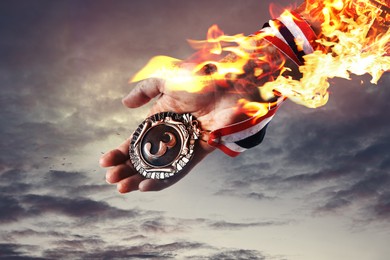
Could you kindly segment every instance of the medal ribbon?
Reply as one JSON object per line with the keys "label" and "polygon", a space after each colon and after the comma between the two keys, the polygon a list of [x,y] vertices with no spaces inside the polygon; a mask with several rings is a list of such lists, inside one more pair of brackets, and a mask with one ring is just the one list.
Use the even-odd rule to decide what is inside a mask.
{"label": "medal ribbon", "polygon": [[[315,48],[321,48],[315,41],[318,38],[308,23],[296,13],[292,12],[284,12],[278,19],[272,20],[265,24],[263,29],[256,33],[265,33],[265,39],[290,59],[298,66],[303,65],[304,61],[303,56],[313,52]],[[211,132],[208,140],[208,144],[218,148],[228,155],[234,157],[238,155],[242,152],[261,143],[264,137],[267,126],[274,116],[276,112],[286,98],[284,97],[279,97],[276,103],[269,103],[268,112],[264,115],[259,117],[255,115],[249,119],[215,130]]]}

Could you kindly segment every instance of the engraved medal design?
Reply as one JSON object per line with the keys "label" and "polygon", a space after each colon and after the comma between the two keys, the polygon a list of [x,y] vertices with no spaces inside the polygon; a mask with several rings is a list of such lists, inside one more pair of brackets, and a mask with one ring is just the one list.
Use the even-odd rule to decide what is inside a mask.
{"label": "engraved medal design", "polygon": [[181,114],[170,112],[163,112],[154,115],[144,120],[133,134],[129,149],[130,160],[136,170],[146,178],[157,179],[165,179],[171,177],[180,172],[191,159],[193,155],[196,141],[200,135],[200,130],[197,122],[190,113]]}

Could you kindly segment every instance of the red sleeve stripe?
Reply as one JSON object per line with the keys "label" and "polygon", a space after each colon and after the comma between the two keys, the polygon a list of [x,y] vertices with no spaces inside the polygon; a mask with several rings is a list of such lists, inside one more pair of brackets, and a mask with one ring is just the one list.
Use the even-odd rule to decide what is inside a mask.
{"label": "red sleeve stripe", "polygon": [[302,46],[300,46],[306,55],[307,54],[314,52],[314,50],[311,44],[313,40],[313,38],[311,38],[310,32],[313,32],[308,24],[299,18],[291,15],[282,15],[279,19],[288,29],[294,37],[296,42]]}
{"label": "red sleeve stripe", "polygon": [[242,140],[257,133],[263,129],[272,119],[278,109],[285,99],[284,97],[281,97],[274,106],[269,109],[268,113],[263,116],[259,117],[254,116],[244,121],[224,127],[225,128],[218,129],[210,133],[208,143],[210,145],[218,148],[228,155],[233,157],[248,149],[242,147],[235,142]]}
{"label": "red sleeve stripe", "polygon": [[[317,50],[325,51],[323,47],[318,43],[316,41],[318,38],[317,34],[316,34],[312,28],[300,15],[293,11],[290,11],[291,15],[293,16],[293,20],[297,28],[302,32],[309,43],[310,44],[313,51],[319,49]],[[309,52],[305,54],[308,54],[312,52]]]}

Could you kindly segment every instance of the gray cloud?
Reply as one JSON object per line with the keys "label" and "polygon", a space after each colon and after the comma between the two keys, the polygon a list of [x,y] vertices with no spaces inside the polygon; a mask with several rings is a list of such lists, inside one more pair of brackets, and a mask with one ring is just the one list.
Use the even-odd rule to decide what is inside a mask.
{"label": "gray cloud", "polygon": [[124,217],[131,218],[137,216],[138,213],[127,210],[121,210],[111,206],[107,203],[102,201],[97,201],[85,198],[75,198],[71,199],[64,197],[60,197],[44,195],[26,195],[21,197],[21,204],[22,204],[29,208],[29,213],[32,215],[38,215],[46,213],[54,213],[76,218],[81,218],[85,217],[93,219],[108,219]]}
{"label": "gray cloud", "polygon": [[370,210],[373,210],[375,214],[375,217],[378,218],[386,220],[389,220],[390,216],[390,193],[388,190],[383,192],[377,197],[377,200],[372,209]]}
{"label": "gray cloud", "polygon": [[0,255],[0,259],[7,259],[5,260],[12,259],[17,259],[34,260],[43,259],[45,258],[29,256],[28,252],[37,249],[37,247],[26,245],[7,243],[0,243],[0,250],[1,254]]}
{"label": "gray cloud", "polygon": [[[107,191],[112,190],[114,187],[107,185],[106,181],[102,181],[100,185],[92,178],[90,173],[71,171],[51,170],[44,174],[43,175],[43,180],[39,184],[35,185],[36,188],[54,190],[56,191],[56,194],[65,196],[70,197],[85,196],[89,196],[101,193]],[[101,179],[103,180],[103,175]]]}
{"label": "gray cloud", "polygon": [[236,249],[238,250],[227,250],[223,252],[218,253],[211,256],[210,259],[241,259],[260,260],[264,260],[267,258],[260,253],[260,252],[253,250],[246,250],[240,249],[242,250]]}
{"label": "gray cloud", "polygon": [[[44,252],[44,257],[55,258],[90,259],[142,259],[194,259],[244,259],[263,260],[268,259],[261,252],[254,250],[250,250],[230,248],[220,248],[201,243],[186,241],[179,241],[174,243],[164,244],[155,244],[145,243],[141,245],[123,246],[107,246],[103,248],[95,248],[91,251],[85,250],[74,250],[70,247],[57,248],[54,250],[49,250]],[[207,252],[201,255],[197,254],[198,251]]]}
{"label": "gray cloud", "polygon": [[55,196],[29,194],[21,196],[17,199],[11,196],[0,195],[0,223],[2,224],[12,222],[21,221],[27,218],[47,216],[49,214],[56,214],[61,216],[65,216],[78,219],[87,223],[92,223],[97,220],[101,221],[122,218],[130,219],[140,215],[137,210],[124,210],[111,206],[107,202],[101,201],[97,201],[90,199],[81,197],[71,198]]}
{"label": "gray cloud", "polygon": [[[82,160],[84,148],[119,135],[123,140],[144,116],[146,109],[129,111],[122,106],[120,100],[131,88],[126,81],[152,56],[163,54],[185,59],[191,52],[184,38],[203,39],[209,26],[216,22],[227,34],[255,32],[268,18],[264,2],[256,0],[238,2],[234,0],[200,1],[75,1],[33,1],[22,0],[0,2],[0,87],[2,92],[0,98],[0,209],[1,239],[9,242],[0,244],[0,259],[169,259],[173,258],[210,259],[278,259],[267,256],[261,251],[238,248],[217,247],[202,241],[192,241],[181,237],[190,236],[192,231],[222,232],[234,232],[288,224],[288,221],[262,220],[241,220],[231,221],[204,217],[191,219],[170,217],[169,213],[137,208],[138,204],[148,206],[149,197],[144,204],[131,197],[107,198],[107,191],[116,189],[92,176]],[[390,92],[388,88],[390,78],[388,74],[381,82],[379,87],[353,87],[360,79],[337,84],[342,87],[332,89],[330,104],[323,108],[311,110],[288,103],[283,106],[270,126],[264,144],[234,159],[217,153],[207,162],[219,163],[219,170],[208,176],[214,180],[211,193],[224,197],[233,196],[254,203],[261,203],[273,199],[277,202],[301,193],[308,211],[316,210],[328,214],[345,210],[352,205],[362,210],[363,218],[374,222],[389,220],[389,158],[390,133],[388,116]],[[80,160],[70,161],[63,158],[80,156]],[[27,245],[31,241],[37,241],[37,245]],[[89,150],[98,157],[100,152]]]}
{"label": "gray cloud", "polygon": [[[214,194],[219,195],[254,198],[263,199],[277,198],[282,191],[286,196],[286,190],[294,194],[299,191],[309,201],[314,194],[317,199],[310,209],[315,211],[317,202],[321,205],[316,209],[328,213],[353,205],[367,210],[360,212],[361,218],[382,220],[387,217],[386,210],[387,200],[383,199],[386,190],[390,189],[388,168],[390,144],[390,122],[386,113],[389,109],[390,89],[386,88],[386,84],[390,81],[389,73],[382,80],[380,87],[368,86],[364,89],[358,88],[352,83],[341,81],[336,82],[328,106],[315,110],[311,110],[288,103],[282,107],[268,129],[265,141],[261,145],[233,160],[222,160],[221,166],[226,170],[223,177],[225,184]],[[377,210],[375,206],[367,207],[366,199],[383,211]]]}
{"label": "gray cloud", "polygon": [[[241,32],[244,28],[249,33],[257,30],[258,14],[244,15],[247,21],[253,28],[239,26],[236,22],[226,22],[226,15],[235,17],[245,10],[250,10],[260,5],[255,1],[247,1],[238,7],[234,5],[225,9],[224,13],[216,11],[227,1],[184,3],[176,1],[153,2],[153,9],[150,5],[138,1],[129,3],[121,1],[113,5],[102,1],[98,3],[91,1],[81,4],[76,1],[70,1],[53,4],[47,1],[34,2],[21,1],[17,4],[9,3],[3,5],[2,24],[8,24],[0,28],[4,40],[0,44],[1,59],[0,66],[0,83],[2,90],[0,101],[1,128],[0,133],[2,154],[0,164],[11,166],[42,166],[41,158],[47,156],[61,156],[74,150],[74,145],[81,147],[96,140],[103,140],[117,132],[128,135],[128,129],[133,129],[137,124],[135,115],[129,114],[122,106],[120,100],[130,89],[126,81],[151,57],[163,53],[181,58],[188,56],[191,51],[185,42],[185,38],[203,39],[210,25],[224,21],[229,30]],[[154,13],[146,23],[139,19],[146,13]],[[202,10],[202,12],[190,12],[184,10]],[[199,21],[194,29],[193,21]],[[204,22],[204,15],[210,18]],[[180,26],[175,22],[181,20]],[[175,20],[167,19],[176,16]],[[120,122],[116,118],[123,118]]]}
{"label": "gray cloud", "polygon": [[[86,196],[103,192],[112,187],[105,185],[89,184],[91,181],[85,173],[80,172],[50,171],[46,173],[34,172],[28,173],[22,170],[12,169],[0,174],[1,185],[0,194],[0,223],[6,223],[20,221],[24,219],[49,214],[57,214],[75,218],[87,217],[93,219],[101,219],[127,217],[134,217],[137,213],[116,208],[103,201],[98,201],[82,196]],[[41,194],[46,191],[49,194]],[[56,195],[49,195],[50,193]]]}
{"label": "gray cloud", "polygon": [[24,207],[19,204],[18,200],[8,196],[4,196],[0,195],[0,224],[18,221],[22,218],[25,217],[26,213],[27,213]]}
{"label": "gray cloud", "polygon": [[338,211],[352,204],[361,204],[360,208],[367,207],[366,204],[375,205],[368,208],[372,209],[368,218],[377,217],[380,219],[384,219],[389,216],[386,213],[387,202],[386,201],[387,192],[390,188],[390,175],[386,173],[380,173],[370,172],[365,178],[359,180],[348,187],[336,191],[331,193],[324,205],[320,206],[318,210],[321,211]]}
{"label": "gray cloud", "polygon": [[[214,195],[232,197],[238,197],[247,199],[260,200],[272,200],[277,198],[275,196],[271,196],[265,195],[265,193],[253,191],[251,192],[247,192],[245,188],[241,187],[242,186],[235,181],[227,183],[233,188],[227,189],[221,189],[214,193]],[[249,186],[248,182],[245,186]]]}
{"label": "gray cloud", "polygon": [[143,232],[149,233],[162,234],[166,233],[182,232],[185,230],[185,226],[182,225],[181,220],[177,219],[174,219],[172,224],[168,219],[160,217],[150,220],[144,220],[140,227]]}
{"label": "gray cloud", "polygon": [[273,221],[263,221],[259,222],[243,223],[238,223],[223,221],[214,221],[208,224],[211,228],[225,230],[232,230],[246,228],[258,227],[275,226],[284,225],[288,223],[289,222],[285,222],[279,221],[281,222]]}

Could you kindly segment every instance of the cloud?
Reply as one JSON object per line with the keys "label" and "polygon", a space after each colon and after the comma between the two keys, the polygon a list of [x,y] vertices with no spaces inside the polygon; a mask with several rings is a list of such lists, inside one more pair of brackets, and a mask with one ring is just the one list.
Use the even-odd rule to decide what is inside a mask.
{"label": "cloud", "polygon": [[34,260],[43,259],[39,257],[37,257],[29,256],[28,252],[31,252],[38,248],[37,247],[28,245],[17,244],[9,243],[0,243],[0,259],[19,259]]}
{"label": "cloud", "polygon": [[[275,199],[282,200],[297,196],[309,203],[304,206],[309,211],[315,211],[319,210],[330,214],[348,209],[352,210],[350,206],[366,210],[355,212],[362,218],[380,221],[387,217],[386,210],[386,199],[379,199],[384,197],[384,190],[390,189],[388,168],[390,144],[390,122],[385,111],[389,110],[390,89],[385,86],[390,80],[390,74],[386,74],[382,80],[380,87],[368,86],[364,89],[355,87],[353,82],[337,81],[328,106],[315,110],[311,110],[289,103],[284,104],[269,126],[267,135],[262,144],[232,160],[218,158],[223,169],[222,184],[215,195],[232,196],[241,198],[268,199]],[[369,208],[366,202],[367,198],[372,205],[378,205],[378,209],[383,209],[383,215],[378,214],[374,206]]]}
{"label": "cloud", "polygon": [[317,208],[321,212],[338,212],[351,205],[357,205],[361,209],[365,209],[366,218],[372,220],[375,218],[382,220],[390,217],[388,213],[388,201],[385,199],[388,195],[388,191],[390,188],[390,174],[386,173],[374,173],[370,172],[364,178],[357,181],[348,187],[332,192],[329,197],[325,199],[325,204]]}
{"label": "cloud", "polygon": [[[98,222],[100,227],[92,230],[86,225],[82,225],[76,230],[70,230],[62,224],[54,222],[48,218],[43,227],[35,224],[38,229],[24,229],[9,231],[3,234],[10,241],[37,241],[38,244],[29,246],[34,250],[25,250],[26,256],[31,255],[40,256],[44,258],[69,259],[92,259],[115,258],[149,259],[153,258],[162,259],[178,258],[183,259],[228,259],[232,257],[235,259],[264,259],[261,253],[255,250],[251,250],[232,248],[220,248],[208,243],[192,241],[191,239],[179,238],[178,233],[166,232],[161,233],[161,230],[146,230],[142,226],[138,229],[139,226],[144,224],[149,225],[152,223],[156,224],[158,219],[165,220],[160,223],[163,228],[171,228],[165,223],[176,223],[176,226],[184,226],[189,225],[195,230],[199,230],[199,228],[225,230],[235,230],[243,228],[253,228],[259,226],[264,226],[273,225],[276,223],[249,223],[245,224],[220,221],[216,221],[205,219],[181,219],[156,216],[154,220],[147,220],[152,215],[145,212],[135,219],[126,220],[131,225],[123,225],[124,222],[112,221],[106,232],[101,221]],[[107,239],[107,232],[112,233],[112,230],[126,231],[116,236],[117,242]],[[46,231],[47,228],[56,227],[56,231]],[[191,233],[185,232],[183,238]],[[38,242],[42,239],[49,242]],[[174,242],[163,242],[171,239]],[[149,236],[148,232],[153,232]]]}
{"label": "cloud", "polygon": [[38,216],[42,214],[53,213],[58,215],[62,215],[74,218],[88,218],[89,220],[103,220],[108,219],[123,218],[125,217],[130,219],[139,215],[136,211],[126,210],[122,210],[115,207],[111,206],[106,202],[102,201],[97,201],[83,197],[70,199],[65,197],[61,197],[45,195],[23,195],[20,200],[20,204],[27,208],[30,216]]}
{"label": "cloud", "polygon": [[[178,241],[173,243],[161,244],[156,244],[146,243],[138,245],[120,246],[113,246],[97,247],[92,250],[79,250],[75,249],[70,246],[58,247],[54,249],[45,251],[43,256],[49,258],[60,258],[85,259],[103,259],[107,258],[114,259],[176,259],[241,259],[265,260],[268,259],[260,251],[252,250],[229,248],[220,248],[208,245],[209,244],[187,241]],[[199,254],[199,252],[204,252],[203,254]],[[268,258],[272,260],[276,258]]]}
{"label": "cloud", "polygon": [[52,214],[78,219],[101,220],[123,218],[133,218],[139,215],[136,210],[123,210],[112,206],[104,201],[99,201],[85,197],[79,196],[83,194],[89,194],[93,191],[103,192],[107,188],[99,189],[101,185],[88,184],[90,181],[85,174],[80,172],[50,171],[44,175],[39,172],[29,172],[13,169],[0,174],[1,185],[0,196],[0,223],[7,223],[19,221],[29,218],[42,216],[46,217]]}
{"label": "cloud", "polygon": [[248,250],[239,249],[235,250],[227,250],[219,253],[213,254],[215,255],[210,256],[210,259],[240,259],[259,260],[265,260],[266,258],[259,252],[255,250]]}
{"label": "cloud", "polygon": [[58,195],[66,196],[71,198],[79,196],[89,196],[98,194],[106,191],[113,190],[113,187],[102,181],[98,184],[95,178],[91,178],[91,175],[85,172],[77,171],[51,170],[44,174],[43,175],[43,180],[38,184],[34,186],[43,190],[55,190]]}
{"label": "cloud", "polygon": [[140,215],[138,210],[124,210],[114,207],[103,201],[98,201],[82,197],[71,198],[46,195],[26,194],[16,198],[11,195],[0,195],[0,224],[21,221],[28,218],[38,218],[44,216],[48,216],[51,214],[55,214],[58,216],[64,216],[80,220],[86,223],[92,223],[97,220],[101,221],[122,218],[132,219]]}
{"label": "cloud", "polygon": [[[250,231],[264,227],[286,225],[290,221],[226,219],[226,215],[219,218],[184,218],[170,217],[168,212],[136,208],[138,204],[147,208],[155,197],[151,195],[139,201],[137,196],[107,198],[107,190],[114,189],[89,173],[85,158],[106,149],[96,145],[119,135],[126,137],[145,115],[147,109],[128,110],[122,106],[121,99],[131,88],[126,81],[152,56],[162,54],[183,58],[192,52],[185,42],[185,38],[203,39],[209,26],[214,23],[219,24],[228,33],[253,33],[265,19],[267,11],[259,1],[203,1],[172,1],[156,1],[151,9],[149,3],[138,1],[118,1],[111,3],[99,1],[86,5],[77,1],[55,3],[45,2],[2,3],[0,19],[6,26],[1,28],[3,41],[0,42],[0,84],[2,91],[0,98],[0,212],[1,238],[8,242],[0,244],[1,259],[35,259],[172,259],[278,259],[262,252],[245,248],[244,241],[236,242],[243,248],[229,248],[212,244],[206,234],[216,235]],[[298,196],[309,211],[321,208],[321,212],[330,214],[356,207],[364,211],[364,217],[373,221],[389,220],[389,182],[387,173],[390,165],[389,148],[390,141],[388,116],[390,92],[385,88],[361,87],[349,86],[343,81],[340,88],[332,91],[329,106],[316,110],[310,110],[286,102],[271,124],[263,144],[235,159],[218,154],[209,159],[219,164],[216,171],[211,171],[212,187],[218,196],[233,196],[248,203],[279,202]],[[206,236],[197,242],[187,238],[204,231]],[[390,83],[388,75],[380,84],[385,87]],[[194,189],[194,197],[202,190]]]}
{"label": "cloud", "polygon": [[19,221],[21,218],[25,217],[27,212],[25,208],[19,204],[18,200],[13,198],[9,196],[6,196],[0,195],[0,224],[8,223],[13,222]]}
{"label": "cloud", "polygon": [[378,196],[377,199],[376,203],[373,205],[371,210],[374,212],[376,218],[387,220],[390,220],[390,192],[387,190]]}
{"label": "cloud", "polygon": [[182,232],[186,230],[186,226],[181,224],[182,220],[178,219],[167,219],[160,216],[151,220],[144,220],[140,226],[141,230],[147,233],[162,234],[169,234],[173,233]]}
{"label": "cloud", "polygon": [[46,173],[41,173],[41,171],[33,171],[28,173],[22,170],[15,169],[11,169],[0,174],[0,223],[7,223],[21,221],[26,218],[35,217],[48,214],[57,214],[75,218],[86,217],[94,219],[101,219],[127,217],[136,216],[136,212],[123,210],[110,206],[107,202],[99,201],[85,197],[90,195],[101,193],[112,187],[108,185],[88,184],[93,181],[84,172],[60,171],[50,171]]}
{"label": "cloud", "polygon": [[288,222],[268,221],[253,222],[247,223],[239,223],[223,221],[211,221],[208,225],[212,228],[216,229],[225,230],[233,230],[247,228],[259,227],[274,226],[284,225],[288,223]]}
{"label": "cloud", "polygon": [[228,189],[226,188],[221,189],[214,193],[214,195],[220,196],[231,197],[237,197],[246,199],[261,200],[271,200],[276,199],[276,197],[267,195],[265,193],[253,191],[251,192],[246,191],[249,189],[242,188],[241,185],[237,185],[236,186],[237,182],[233,182],[233,183],[229,182],[228,184],[233,188]]}

